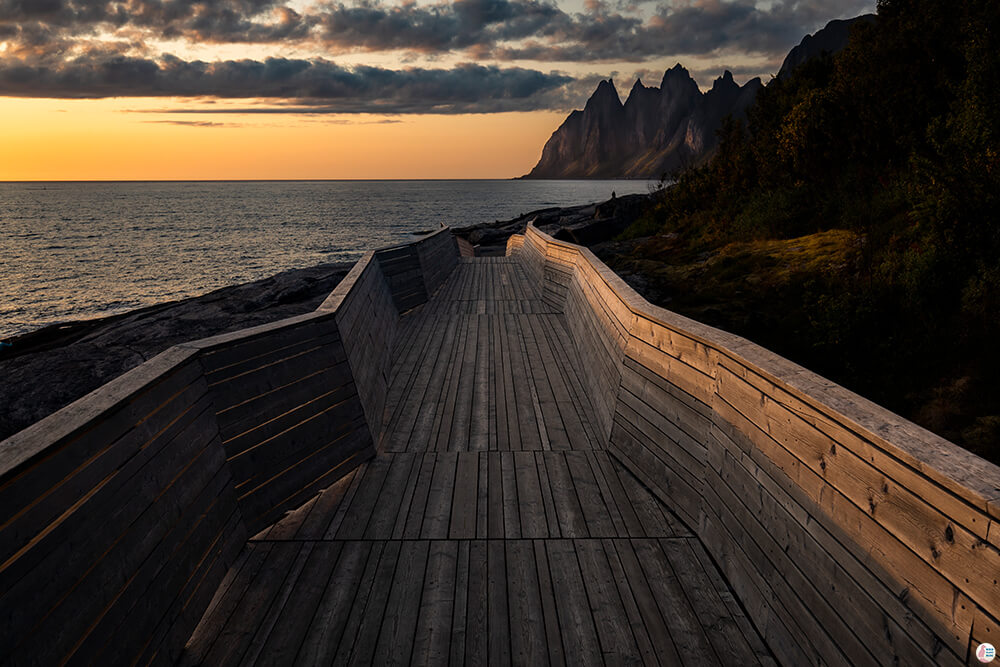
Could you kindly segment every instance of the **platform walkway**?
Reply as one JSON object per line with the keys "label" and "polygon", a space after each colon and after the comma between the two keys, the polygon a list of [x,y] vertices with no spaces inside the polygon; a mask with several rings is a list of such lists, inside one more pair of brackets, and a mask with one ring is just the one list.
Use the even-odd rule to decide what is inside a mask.
{"label": "platform walkway", "polygon": [[772,664],[770,655],[698,539],[638,480],[605,451],[588,416],[591,410],[579,371],[581,366],[563,316],[545,304],[517,261],[509,258],[464,258],[430,301],[404,315],[397,340],[378,456],[249,541],[185,648],[183,664],[569,664]]}

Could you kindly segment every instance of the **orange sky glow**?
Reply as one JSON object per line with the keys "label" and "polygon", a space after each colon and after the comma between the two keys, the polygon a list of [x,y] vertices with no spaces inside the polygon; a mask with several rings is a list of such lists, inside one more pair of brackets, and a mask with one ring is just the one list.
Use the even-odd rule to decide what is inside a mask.
{"label": "orange sky glow", "polygon": [[833,18],[853,16],[874,8],[873,0],[805,0],[801,2],[692,0],[614,2],[600,0],[260,0],[28,0],[0,5],[0,180],[132,180],[510,178],[528,173],[540,157],[543,144],[571,110],[582,108],[599,81],[613,76],[623,99],[636,79],[657,87],[666,69],[682,62],[704,91],[728,68],[740,84],[758,75],[766,83],[792,45]]}
{"label": "orange sky glow", "polygon": [[223,114],[190,116],[155,112],[168,106],[163,99],[67,100],[0,98],[0,180],[152,180],[454,178],[511,178],[527,172],[538,159],[543,143],[563,119],[565,113],[543,111],[490,114],[383,116],[366,115]]}

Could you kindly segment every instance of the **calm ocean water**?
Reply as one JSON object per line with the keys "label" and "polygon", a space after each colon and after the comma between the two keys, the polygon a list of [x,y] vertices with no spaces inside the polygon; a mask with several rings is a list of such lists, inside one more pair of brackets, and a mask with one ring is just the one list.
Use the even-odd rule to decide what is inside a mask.
{"label": "calm ocean water", "polygon": [[199,294],[227,285],[258,279],[287,269],[355,259],[368,249],[412,239],[412,232],[436,228],[440,222],[454,227],[506,219],[543,207],[574,205],[606,200],[614,189],[619,195],[648,191],[649,184],[637,181],[389,181],[114,183],[0,183],[0,339],[53,323],[95,317]]}

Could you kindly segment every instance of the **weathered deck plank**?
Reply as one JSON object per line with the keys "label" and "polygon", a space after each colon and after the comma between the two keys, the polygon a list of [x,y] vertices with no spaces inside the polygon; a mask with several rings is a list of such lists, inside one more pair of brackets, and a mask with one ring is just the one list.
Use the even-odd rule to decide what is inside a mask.
{"label": "weathered deck plank", "polygon": [[743,663],[765,663],[771,658],[703,549],[673,512],[601,445],[580,367],[583,361],[572,344],[563,315],[552,310],[520,264],[505,258],[463,259],[426,304],[407,313],[399,323],[377,457],[252,539],[243,557],[190,640],[183,660],[190,664],[534,664],[701,664],[721,661],[712,643],[720,640]]}

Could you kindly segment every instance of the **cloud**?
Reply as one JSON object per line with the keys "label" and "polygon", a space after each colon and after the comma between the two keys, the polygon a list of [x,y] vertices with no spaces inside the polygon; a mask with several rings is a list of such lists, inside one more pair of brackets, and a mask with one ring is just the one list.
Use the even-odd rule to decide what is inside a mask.
{"label": "cloud", "polygon": [[[379,125],[404,124],[404,120],[396,118],[389,118],[373,120],[362,120],[347,118],[324,118],[323,116],[343,113],[334,109],[320,106],[305,106],[285,105],[277,106],[228,107],[219,108],[191,107],[151,109],[130,109],[123,112],[133,114],[192,115],[241,115],[245,114],[274,115],[291,114],[305,116],[317,116],[320,123],[333,125]],[[178,120],[170,119],[166,120],[151,120],[142,122],[208,127],[225,126],[240,126],[240,123]]]}
{"label": "cloud", "polygon": [[0,22],[43,22],[53,26],[81,28],[98,24],[145,26],[167,29],[188,23],[224,23],[228,21],[246,21],[280,7],[279,0],[0,0]]}
{"label": "cloud", "polygon": [[316,17],[319,38],[329,47],[342,50],[413,50],[421,52],[445,52],[493,45],[499,41],[520,39],[551,30],[552,26],[568,20],[568,16],[555,5],[537,0],[459,0],[449,4],[421,6],[414,5],[388,6],[382,4],[366,3],[349,6],[342,3],[329,3],[322,6]]}
{"label": "cloud", "polygon": [[834,18],[850,17],[872,8],[872,0],[783,0],[763,8],[754,0],[701,0],[697,2],[664,2],[654,6],[652,15],[644,18],[639,4],[587,0],[584,12],[569,13],[543,0],[459,0],[450,4],[389,6],[376,3],[323,5],[316,15],[317,35],[330,49],[379,51],[399,49],[431,53],[462,51],[480,57],[507,61],[522,60],[573,62],[605,62],[640,61],[669,56],[717,54],[722,51],[739,54],[783,55],[803,37]]}
{"label": "cloud", "polygon": [[397,124],[403,123],[403,121],[398,119],[382,119],[378,120],[364,121],[345,119],[328,119],[323,121],[328,124],[343,125],[374,125]]}
{"label": "cloud", "polygon": [[505,60],[527,60],[573,62],[639,62],[663,56],[721,54],[782,56],[807,33],[820,27],[832,18],[849,17],[870,9],[871,2],[857,0],[837,6],[821,2],[779,2],[765,10],[750,1],[703,0],[699,2],[676,6],[661,3],[650,18],[642,21],[633,16],[608,11],[608,4],[593,1],[591,13],[575,15],[555,26],[547,34],[520,42],[499,44],[489,52],[494,58]]}
{"label": "cloud", "polygon": [[142,122],[153,124],[167,124],[194,127],[238,127],[238,124],[222,122],[202,121],[174,120],[148,120]]}
{"label": "cloud", "polygon": [[573,87],[577,80],[564,74],[520,68],[463,64],[447,69],[414,68],[398,70],[367,66],[347,68],[326,60],[271,58],[264,60],[233,60],[213,62],[185,61],[168,55],[158,60],[117,55],[89,57],[59,62],[6,60],[0,63],[0,94],[11,96],[63,98],[161,97],[274,98],[306,107],[321,107],[329,113],[478,113],[570,108],[577,101],[580,92]]}
{"label": "cloud", "polygon": [[606,62],[641,61],[667,56],[716,54],[720,52],[782,56],[808,32],[814,31],[831,19],[849,17],[873,9],[873,0],[783,0],[759,7],[757,0],[711,0],[664,2],[654,5],[652,15],[644,18],[641,3],[585,1],[585,12],[568,12],[545,0],[460,0],[450,3],[426,5],[390,5],[362,0],[354,4],[326,3],[309,19],[315,26],[314,36],[333,52],[411,50],[423,53],[464,52],[481,58],[570,62]]}
{"label": "cloud", "polygon": [[668,56],[713,54],[719,52],[782,55],[804,35],[833,18],[852,16],[872,8],[873,0],[781,0],[758,7],[758,0],[670,0],[652,5],[652,15],[645,16],[647,3],[587,0],[584,12],[569,13],[550,0],[458,0],[428,4],[389,4],[375,0],[354,0],[350,3],[325,1],[300,12],[273,0],[0,0],[0,35],[15,28],[22,34],[12,39],[26,44],[85,39],[100,29],[148,41],[177,38],[199,43],[268,43],[299,48],[322,48],[328,55],[347,52],[410,51],[425,54],[463,53],[467,56],[505,60],[531,60],[573,62],[639,61]]}
{"label": "cloud", "polygon": [[[642,63],[693,56],[733,64],[732,71],[754,73],[757,67],[742,67],[750,54],[758,62],[780,62],[789,48],[830,19],[871,10],[872,0],[776,0],[765,5],[756,0],[585,0],[582,11],[569,12],[550,0],[445,0],[419,5],[410,0],[394,5],[378,0],[323,1],[295,10],[281,0],[0,0],[0,95],[63,98],[96,98],[118,96],[160,96],[275,100],[260,113],[477,113],[575,108],[589,94],[592,77],[571,77],[560,72],[537,69],[537,62],[564,63]],[[183,59],[160,53],[164,39],[198,45],[264,43],[308,57],[204,61]],[[425,66],[393,69],[371,66],[344,67],[330,60],[333,54],[390,52],[399,64],[424,62]],[[445,68],[426,66],[438,59],[457,57],[512,65],[532,61],[532,67],[466,64]]]}

